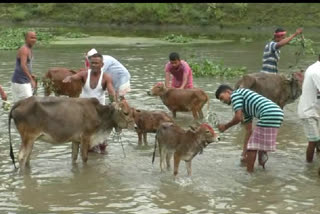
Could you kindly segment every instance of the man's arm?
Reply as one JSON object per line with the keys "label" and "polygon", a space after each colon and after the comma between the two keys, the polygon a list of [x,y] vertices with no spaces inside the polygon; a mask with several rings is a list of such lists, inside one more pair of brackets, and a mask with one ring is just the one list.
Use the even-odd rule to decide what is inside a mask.
{"label": "man's arm", "polygon": [[277,42],[276,47],[277,48],[279,48],[285,45],[290,42],[293,38],[299,34],[303,33],[302,32],[302,28],[298,28],[295,33],[291,35],[291,36],[284,39],[279,42]]}
{"label": "man's arm", "polygon": [[240,109],[236,111],[234,116],[232,120],[229,122],[225,124],[219,124],[218,127],[219,131],[223,132],[229,128],[237,124],[243,120],[243,113],[241,109]]}
{"label": "man's arm", "polygon": [[181,85],[180,89],[184,89],[185,85],[186,86],[188,78],[188,72],[184,72],[183,77],[182,85]]}
{"label": "man's arm", "polygon": [[7,100],[7,96],[1,85],[0,84],[0,89],[1,99],[6,101]]}
{"label": "man's arm", "polygon": [[29,53],[29,49],[27,47],[23,46],[19,51],[19,54],[18,54],[20,58],[21,66],[22,70],[30,80],[32,88],[35,88],[36,86],[35,80],[33,79],[31,74],[29,70],[27,65],[27,61]]}
{"label": "man's arm", "polygon": [[110,103],[111,102],[117,101],[117,99],[115,91],[113,87],[112,80],[111,76],[105,73],[103,73],[103,77],[105,80],[105,86],[104,84],[103,89],[107,89],[109,96]]}
{"label": "man's arm", "polygon": [[170,72],[165,71],[165,85],[168,89],[170,86]]}
{"label": "man's arm", "polygon": [[68,76],[64,78],[62,82],[64,83],[68,83],[73,81],[74,80],[82,80],[84,84],[85,80],[84,82],[84,78],[87,74],[87,70],[82,70],[84,71],[81,71],[73,75]]}

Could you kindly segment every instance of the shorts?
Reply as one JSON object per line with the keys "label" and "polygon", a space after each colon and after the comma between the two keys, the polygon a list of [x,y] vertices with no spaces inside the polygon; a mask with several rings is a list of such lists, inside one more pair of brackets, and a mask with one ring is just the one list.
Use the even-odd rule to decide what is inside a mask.
{"label": "shorts", "polygon": [[270,127],[264,127],[256,126],[253,131],[249,139],[247,147],[247,150],[267,151],[275,151],[276,149],[276,139],[278,132],[278,128]]}
{"label": "shorts", "polygon": [[120,96],[124,96],[126,93],[131,91],[130,85],[130,81],[127,81],[127,82],[121,85],[118,90],[118,95]]}
{"label": "shorts", "polygon": [[320,136],[319,129],[320,131],[319,122],[319,118],[313,117],[309,118],[300,119],[302,120],[302,121],[305,134],[306,135],[309,142],[313,142],[320,141]]}
{"label": "shorts", "polygon": [[14,103],[20,100],[33,96],[32,88],[31,83],[26,83],[22,84],[16,83],[11,82],[11,88],[12,92],[13,100]]}

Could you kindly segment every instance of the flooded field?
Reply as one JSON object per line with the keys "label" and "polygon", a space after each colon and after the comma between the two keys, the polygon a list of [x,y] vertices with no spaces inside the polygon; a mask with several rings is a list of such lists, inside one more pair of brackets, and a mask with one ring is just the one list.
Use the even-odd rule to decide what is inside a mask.
{"label": "flooded field", "polygon": [[[307,164],[305,160],[307,141],[296,112],[297,102],[285,106],[285,118],[277,139],[277,151],[269,154],[269,160],[264,170],[256,164],[254,173],[250,175],[240,163],[243,136],[240,124],[219,135],[222,141],[208,145],[203,154],[195,157],[192,162],[193,176],[188,178],[185,166],[181,163],[178,177],[174,180],[172,170],[161,174],[158,155],[153,166],[151,162],[154,142],[154,134],[148,134],[149,147],[137,147],[138,138],[135,132],[124,129],[122,139],[126,158],[119,142],[109,140],[108,154],[89,153],[88,165],[84,167],[80,159],[74,167],[71,163],[71,143],[53,145],[40,141],[35,142],[32,155],[30,171],[22,175],[15,171],[9,156],[8,125],[8,112],[0,109],[0,213],[137,213],[141,214],[190,213],[194,214],[223,213],[259,213],[272,214],[295,213],[320,213],[320,179],[316,172],[320,164],[320,159],[318,155],[312,164]],[[131,82],[132,90],[127,97],[129,104],[137,108],[152,110],[163,110],[169,113],[159,98],[147,96],[147,92],[155,82],[164,81],[164,66],[171,51],[179,52],[183,59],[188,59],[192,56],[214,60],[223,60],[226,66],[246,66],[250,73],[260,71],[264,41],[243,44],[235,42],[202,44],[166,45],[160,44],[154,45],[139,43],[127,45],[53,45],[47,48],[34,47],[34,59],[33,68],[36,75],[41,76],[51,67],[81,68],[84,64],[83,53],[94,47],[101,53],[113,56],[125,65],[131,73]],[[217,114],[220,121],[225,122],[229,121],[233,115],[231,107],[221,103],[213,96],[219,84],[226,83],[233,85],[237,79],[194,78],[194,85],[205,90],[211,99],[209,112]],[[1,83],[11,100],[10,80],[14,67],[16,51],[0,51],[0,73]],[[289,65],[295,64],[294,47],[283,47],[279,67],[281,73],[290,73]],[[192,124],[192,113],[177,113],[177,122],[185,128]],[[16,158],[20,145],[20,138],[15,130],[13,136],[13,145]],[[318,59],[315,55],[303,59],[300,64],[304,69]],[[214,121],[209,115],[205,105],[206,122],[213,125]],[[43,96],[43,87],[38,90],[39,96]]]}

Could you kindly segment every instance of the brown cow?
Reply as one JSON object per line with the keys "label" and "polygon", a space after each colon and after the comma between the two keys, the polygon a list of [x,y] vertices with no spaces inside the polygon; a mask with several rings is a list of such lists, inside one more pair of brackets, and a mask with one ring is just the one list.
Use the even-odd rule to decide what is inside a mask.
{"label": "brown cow", "polygon": [[268,98],[277,104],[283,109],[285,105],[293,102],[301,95],[302,91],[303,71],[294,72],[289,79],[282,74],[276,74],[261,72],[244,75],[235,85],[235,89],[240,88],[247,88],[252,90]]}
{"label": "brown cow", "polygon": [[155,139],[156,139],[153,155],[152,164],[154,161],[157,141],[159,145],[160,163],[161,172],[163,171],[166,163],[168,170],[170,167],[170,162],[173,154],[174,156],[174,175],[176,176],[178,173],[178,169],[180,160],[185,160],[186,164],[188,175],[191,176],[191,161],[197,154],[202,153],[204,148],[209,144],[215,141],[218,141],[219,139],[217,135],[214,131],[209,125],[204,123],[196,128],[191,127],[191,129],[186,131],[174,123],[165,122],[160,125],[157,131]]}
{"label": "brown cow", "polygon": [[109,105],[101,105],[96,98],[79,98],[57,97],[37,97],[33,96],[16,103],[12,108],[9,115],[9,127],[10,149],[10,155],[14,164],[15,164],[11,141],[11,131],[10,126],[11,122],[11,118],[13,118],[18,131],[21,137],[22,142],[18,156],[20,168],[22,171],[27,163],[29,166],[30,155],[33,147],[34,141],[40,137],[45,140],[57,144],[72,141],[72,159],[74,163],[77,159],[80,143],[81,145],[82,162],[86,162],[88,158],[88,149],[101,142],[111,132],[113,128],[117,129],[124,128],[134,128],[134,121],[128,105],[125,100],[118,103],[113,103]]}
{"label": "brown cow", "polygon": [[143,134],[144,145],[148,145],[147,138],[147,133],[156,133],[157,130],[161,123],[166,122],[173,122],[173,119],[166,113],[162,111],[150,111],[131,108],[132,110],[136,126],[136,131],[138,135],[138,145],[142,145],[142,136]]}
{"label": "brown cow", "polygon": [[42,81],[44,88],[44,90],[45,96],[49,96],[52,92],[57,96],[64,95],[71,97],[79,97],[80,94],[82,90],[82,84],[81,80],[75,80],[69,83],[64,83],[62,82],[65,77],[69,76],[81,71],[85,70],[85,68],[82,68],[77,71],[61,67],[56,67],[54,68],[50,68],[43,78]]}
{"label": "brown cow", "polygon": [[207,94],[203,90],[195,88],[191,89],[166,88],[164,84],[160,82],[160,83],[155,84],[151,90],[148,94],[154,96],[160,96],[161,99],[164,105],[166,105],[168,109],[172,112],[174,118],[176,118],[176,112],[187,112],[192,111],[194,119],[203,118],[203,114],[202,109],[204,104],[208,102],[208,109],[209,107],[209,98]]}

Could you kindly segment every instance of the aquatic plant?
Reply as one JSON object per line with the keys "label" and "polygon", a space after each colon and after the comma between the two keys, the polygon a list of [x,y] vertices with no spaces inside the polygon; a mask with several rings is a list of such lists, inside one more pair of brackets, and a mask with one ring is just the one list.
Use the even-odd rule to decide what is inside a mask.
{"label": "aquatic plant", "polygon": [[64,37],[69,38],[82,38],[89,37],[89,35],[84,33],[78,32],[69,32],[65,34]]}
{"label": "aquatic plant", "polygon": [[180,35],[171,34],[166,36],[163,39],[170,42],[177,43],[187,43],[193,40],[191,39],[193,38],[187,37],[186,37],[180,34]]}
{"label": "aquatic plant", "polygon": [[199,62],[189,61],[189,64],[192,70],[193,74],[193,76],[198,77],[209,77],[207,76],[216,77],[221,77],[228,78],[237,76],[241,76],[247,72],[247,68],[243,66],[244,67],[233,68],[225,66],[223,62],[215,62],[207,59],[203,59],[203,60]]}
{"label": "aquatic plant", "polygon": [[297,36],[291,40],[289,44],[294,46],[301,47],[301,49],[296,52],[295,55],[307,54],[314,55],[316,54],[315,50],[313,48],[314,41],[310,39],[304,38],[304,36]]}
{"label": "aquatic plant", "polygon": [[3,28],[5,29],[0,29],[0,50],[13,50],[17,49],[23,45],[24,43],[24,33],[28,31],[35,31],[37,35],[37,43],[38,45],[42,45],[49,44],[50,41],[54,40],[54,35],[46,28],[31,28],[33,29],[25,28]]}

